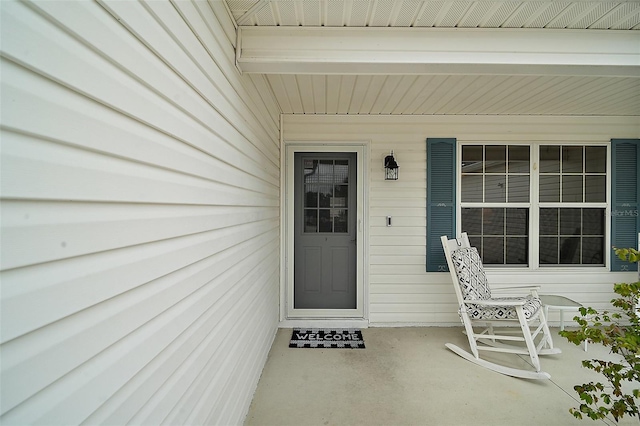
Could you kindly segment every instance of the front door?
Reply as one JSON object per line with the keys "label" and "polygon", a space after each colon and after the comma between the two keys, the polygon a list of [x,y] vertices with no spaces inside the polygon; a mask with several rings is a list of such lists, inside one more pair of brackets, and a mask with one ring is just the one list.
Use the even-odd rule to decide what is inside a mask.
{"label": "front door", "polygon": [[343,152],[329,153],[296,152],[294,159],[294,309],[357,309],[356,271],[356,240],[357,236],[356,223],[357,214],[356,203],[356,153]]}

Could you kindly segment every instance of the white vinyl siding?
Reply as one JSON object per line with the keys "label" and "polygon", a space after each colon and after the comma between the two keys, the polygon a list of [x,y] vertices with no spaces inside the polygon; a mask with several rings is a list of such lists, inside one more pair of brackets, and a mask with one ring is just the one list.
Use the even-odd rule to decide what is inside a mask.
{"label": "white vinyl siding", "polygon": [[[426,248],[426,138],[456,138],[459,143],[561,142],[567,141],[608,145],[611,138],[640,135],[640,127],[636,117],[434,116],[337,116],[285,115],[284,120],[284,141],[337,142],[370,141],[370,177],[365,189],[369,204],[369,214],[365,228],[369,233],[367,290],[369,299],[369,320],[372,325],[403,324],[446,325],[459,323],[455,298],[448,273],[425,273]],[[541,293],[560,294],[597,308],[607,307],[613,295],[612,284],[634,278],[634,273],[610,273],[604,269],[556,268],[535,271],[510,269],[489,271],[489,277],[493,285],[530,284],[542,285]],[[398,181],[384,181],[382,159],[393,149],[400,168]],[[386,227],[386,216],[393,216],[392,227]],[[551,313],[551,321],[558,321],[557,313]]]}
{"label": "white vinyl siding", "polygon": [[279,114],[263,76],[241,76],[235,67],[231,20],[215,2],[1,2],[1,6],[2,142],[2,216],[0,338],[0,423],[93,424],[238,424],[244,420],[278,323],[279,253]]}

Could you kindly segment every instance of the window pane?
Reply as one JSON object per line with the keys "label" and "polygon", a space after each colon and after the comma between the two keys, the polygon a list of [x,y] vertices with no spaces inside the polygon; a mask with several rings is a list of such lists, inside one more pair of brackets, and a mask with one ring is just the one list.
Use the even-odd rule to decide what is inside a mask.
{"label": "window pane", "polygon": [[471,247],[476,247],[478,250],[481,256],[482,256],[482,237],[478,236],[473,237],[470,235],[468,235]]}
{"label": "window pane", "polygon": [[519,238],[510,237],[506,237],[506,264],[517,264],[521,265],[524,264],[528,264],[527,238],[517,237]]}
{"label": "window pane", "polygon": [[529,176],[509,175],[508,178],[508,202],[528,202],[530,190],[529,185]]}
{"label": "window pane", "polygon": [[313,209],[304,209],[304,232],[317,232],[317,210]]}
{"label": "window pane", "polygon": [[540,265],[558,264],[558,238],[548,237],[541,237],[539,246],[540,254]]}
{"label": "window pane", "polygon": [[528,209],[522,208],[516,209],[506,209],[506,234],[510,236],[528,236]]}
{"label": "window pane", "polygon": [[333,231],[332,226],[332,222],[330,212],[330,210],[326,209],[321,209],[323,210],[319,210],[319,232],[328,233],[332,232]]}
{"label": "window pane", "polygon": [[506,173],[506,145],[499,145],[497,146],[486,146],[485,173]]}
{"label": "window pane", "polygon": [[318,160],[306,159],[304,161],[304,183],[311,183],[318,182]]}
{"label": "window pane", "polygon": [[484,208],[483,211],[483,235],[504,235],[505,230],[504,217],[504,208]]}
{"label": "window pane", "polygon": [[331,212],[334,222],[334,233],[344,233],[348,232],[347,220],[348,216],[348,211],[345,209],[332,209]]}
{"label": "window pane", "polygon": [[539,227],[541,235],[558,235],[559,230],[558,215],[558,209],[554,208],[544,208],[540,210],[540,227]]}
{"label": "window pane", "polygon": [[467,233],[469,236],[482,234],[482,208],[462,208],[461,211],[461,219],[462,231]]}
{"label": "window pane", "polygon": [[587,173],[606,173],[606,169],[607,157],[606,147],[600,146],[586,146],[585,149],[585,164]]}
{"label": "window pane", "polygon": [[580,264],[580,237],[561,237],[560,240],[561,245],[560,248],[560,264]]}
{"label": "window pane", "polygon": [[348,160],[336,160],[334,168],[335,169],[334,182],[337,183],[348,183],[348,175],[349,177],[348,168]]}
{"label": "window pane", "polygon": [[506,202],[506,175],[493,176],[495,175],[485,175],[485,202]]}
{"label": "window pane", "polygon": [[306,207],[317,207],[317,202],[318,204],[317,197],[318,199],[317,185],[315,184],[305,184],[305,188],[304,205]]}
{"label": "window pane", "polygon": [[483,247],[482,255],[483,263],[490,264],[505,264],[504,255],[504,237],[483,237]]}
{"label": "window pane", "polygon": [[[540,209],[540,265],[574,265],[578,264],[589,265],[602,265],[605,251],[604,243],[605,215],[605,208],[571,208],[553,209]],[[553,221],[554,210],[556,211],[560,222],[559,228],[555,232],[552,226],[546,224]]]}
{"label": "window pane", "polygon": [[331,203],[332,196],[333,186],[332,184],[319,184],[319,192],[320,190],[319,199],[319,207],[330,207]]}
{"label": "window pane", "polygon": [[483,146],[462,146],[462,173],[482,173],[483,155]]}
{"label": "window pane", "polygon": [[606,202],[606,176],[585,176],[585,202]]}
{"label": "window pane", "polygon": [[573,235],[580,235],[581,231],[581,209],[560,209],[560,235],[568,236]]}
{"label": "window pane", "polygon": [[583,231],[583,235],[591,235],[604,236],[604,230],[605,226],[604,219],[604,209],[583,209],[583,225],[582,227]]}
{"label": "window pane", "polygon": [[583,173],[583,161],[582,157],[583,151],[583,147],[576,147],[562,146],[562,173]]}
{"label": "window pane", "polygon": [[563,175],[562,180],[562,202],[583,202],[583,186],[582,188],[583,180],[583,176],[569,176]]}
{"label": "window pane", "polygon": [[461,223],[463,232],[467,232],[471,245],[477,247],[485,264],[500,264],[525,265],[529,264],[528,253],[528,225],[529,209],[525,208],[463,208],[461,212]]}
{"label": "window pane", "polygon": [[461,193],[462,202],[483,202],[483,176],[463,175],[462,178],[462,195]]}
{"label": "window pane", "polygon": [[590,264],[603,265],[604,263],[603,254],[604,256],[604,237],[584,237],[583,240],[583,264]]}
{"label": "window pane", "polygon": [[560,176],[556,175],[541,175],[540,178],[540,202],[560,202]]}
{"label": "window pane", "polygon": [[508,163],[508,173],[529,173],[530,169],[530,151],[528,146],[509,146],[508,151],[509,156]]}
{"label": "window pane", "polygon": [[560,173],[560,146],[549,146],[540,146],[540,173]]}
{"label": "window pane", "polygon": [[348,197],[348,186],[344,185],[338,185],[334,186],[335,194],[330,207],[347,207]]}

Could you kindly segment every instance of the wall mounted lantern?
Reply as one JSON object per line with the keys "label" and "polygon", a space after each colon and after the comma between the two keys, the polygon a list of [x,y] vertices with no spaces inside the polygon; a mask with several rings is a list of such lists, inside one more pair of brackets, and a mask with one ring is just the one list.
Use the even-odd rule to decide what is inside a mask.
{"label": "wall mounted lantern", "polygon": [[394,157],[393,151],[391,151],[390,155],[386,156],[384,160],[385,180],[398,180],[398,171],[399,167]]}

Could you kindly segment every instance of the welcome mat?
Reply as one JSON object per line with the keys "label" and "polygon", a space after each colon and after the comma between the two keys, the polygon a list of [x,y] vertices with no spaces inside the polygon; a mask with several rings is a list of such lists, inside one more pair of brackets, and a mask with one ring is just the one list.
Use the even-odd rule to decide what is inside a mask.
{"label": "welcome mat", "polygon": [[315,328],[297,329],[293,329],[289,347],[292,348],[349,348],[354,349],[361,348],[365,348],[365,346],[361,331],[358,329],[321,329]]}

